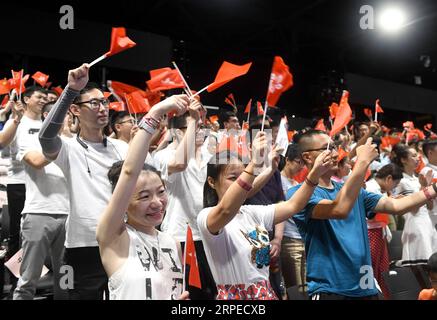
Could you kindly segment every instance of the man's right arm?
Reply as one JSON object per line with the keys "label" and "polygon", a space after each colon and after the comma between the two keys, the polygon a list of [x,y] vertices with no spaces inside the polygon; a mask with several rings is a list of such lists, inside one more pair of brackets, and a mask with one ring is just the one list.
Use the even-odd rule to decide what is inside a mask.
{"label": "man's right arm", "polygon": [[362,187],[367,169],[370,164],[377,155],[376,146],[371,144],[371,138],[369,138],[366,144],[358,147],[357,152],[358,158],[351,175],[339,192],[334,200],[322,199],[313,209],[311,218],[316,219],[346,219],[352,209]]}

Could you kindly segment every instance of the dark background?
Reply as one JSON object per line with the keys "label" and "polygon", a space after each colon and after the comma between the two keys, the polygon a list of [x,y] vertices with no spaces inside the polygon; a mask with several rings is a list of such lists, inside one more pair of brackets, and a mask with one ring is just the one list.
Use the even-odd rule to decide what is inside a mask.
{"label": "dark background", "polygon": [[[264,101],[274,55],[281,55],[294,74],[294,87],[281,97],[277,106],[289,116],[308,119],[328,116],[327,106],[333,101],[338,101],[343,88],[350,90],[350,101],[357,119],[364,120],[363,107],[373,107],[375,99],[379,97],[385,113],[379,117],[386,125],[399,127],[405,120],[413,120],[420,129],[426,123],[435,121],[437,98],[437,36],[437,1],[430,0],[400,1],[312,0],[282,1],[240,0],[186,0],[136,1],[128,0],[116,1],[68,1],[26,2],[2,4],[1,30],[4,36],[0,48],[0,78],[10,77],[10,68],[17,70],[24,67],[26,72],[32,74],[38,70],[50,75],[50,81],[65,86],[68,69],[93,60],[109,49],[111,26],[125,26],[128,30],[128,35],[138,44],[135,48],[105,60],[92,69],[91,80],[103,83],[107,79],[117,80],[143,87],[148,79],[148,70],[168,66],[173,59],[178,63],[192,88],[199,90],[212,81],[223,60],[239,64],[253,61],[253,66],[248,74],[211,93],[202,94],[204,104],[224,107],[224,97],[232,91],[238,104],[244,106],[250,98]],[[407,9],[410,25],[394,36],[382,34],[379,30],[361,30],[359,24],[361,16],[359,10],[362,5],[372,5],[377,16],[382,7],[390,3],[401,4]],[[59,9],[66,3],[74,8],[75,30],[61,30]],[[431,62],[427,68],[420,58],[428,55]],[[414,84],[417,76],[421,77],[421,85]]]}

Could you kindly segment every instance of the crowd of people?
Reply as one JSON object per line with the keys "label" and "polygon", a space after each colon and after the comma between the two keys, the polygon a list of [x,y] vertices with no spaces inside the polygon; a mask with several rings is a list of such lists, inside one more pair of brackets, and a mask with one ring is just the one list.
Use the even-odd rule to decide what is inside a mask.
{"label": "crowd of people", "polygon": [[[0,114],[4,123],[0,136],[1,154],[10,220],[8,259],[22,247],[21,275],[12,294],[13,300],[33,299],[43,266],[50,258],[55,299],[169,299],[274,300],[287,298],[286,288],[295,287],[313,300],[390,299],[390,294],[382,274],[390,269],[388,246],[393,231],[402,230],[403,251],[400,263],[403,267],[420,266],[429,272],[433,287],[421,294],[421,299],[437,299],[437,229],[437,139],[431,134],[423,139],[414,133],[412,123],[408,122],[402,130],[389,129],[374,121],[356,123],[332,137],[327,132],[309,127],[294,133],[287,146],[278,146],[279,121],[256,116],[242,123],[234,111],[222,111],[219,117],[210,118],[200,100],[187,93],[172,95],[157,103],[145,114],[133,116],[129,111],[109,111],[110,100],[103,89],[89,81],[89,66],[85,64],[68,72],[68,83],[61,95],[39,86],[28,87],[19,99],[13,91]],[[200,288],[189,285],[185,254],[187,226],[192,230],[201,284]],[[60,286],[61,268],[65,264],[74,271],[74,283],[66,288]]]}

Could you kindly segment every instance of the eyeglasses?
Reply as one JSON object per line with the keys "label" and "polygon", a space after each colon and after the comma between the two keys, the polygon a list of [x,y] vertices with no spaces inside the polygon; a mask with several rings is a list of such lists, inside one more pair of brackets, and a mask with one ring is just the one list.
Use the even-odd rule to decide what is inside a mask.
{"label": "eyeglasses", "polygon": [[90,109],[95,112],[99,111],[100,109],[100,105],[102,105],[106,108],[108,108],[110,103],[111,102],[107,99],[90,99],[92,100],[75,103],[77,105],[86,104],[84,103],[89,103],[90,107],[87,107]]}
{"label": "eyeglasses", "polygon": [[333,143],[332,142],[329,146],[329,148],[327,148],[327,146],[320,148],[315,149],[311,149],[303,151],[303,152],[320,151],[328,150],[329,149],[331,151],[335,151],[333,150],[337,151],[338,149],[338,147]]}

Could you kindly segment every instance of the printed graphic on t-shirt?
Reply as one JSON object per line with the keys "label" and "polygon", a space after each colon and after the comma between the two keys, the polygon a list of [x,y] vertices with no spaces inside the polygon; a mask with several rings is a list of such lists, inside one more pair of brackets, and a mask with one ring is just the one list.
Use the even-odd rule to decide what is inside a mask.
{"label": "printed graphic on t-shirt", "polygon": [[270,245],[269,236],[267,231],[264,227],[260,226],[256,226],[254,231],[247,232],[240,230],[244,237],[248,240],[252,247],[251,256],[251,262],[256,264],[257,268],[262,268],[269,265],[270,261]]}
{"label": "printed graphic on t-shirt", "polygon": [[152,246],[151,250],[145,246],[136,245],[136,252],[146,274],[145,282],[146,290],[146,299],[151,301],[154,297],[163,295],[161,291],[164,288],[171,288],[171,299],[175,300],[180,296],[183,282],[182,277],[182,269],[176,264],[177,252],[170,248],[161,248],[160,254],[157,247]]}

